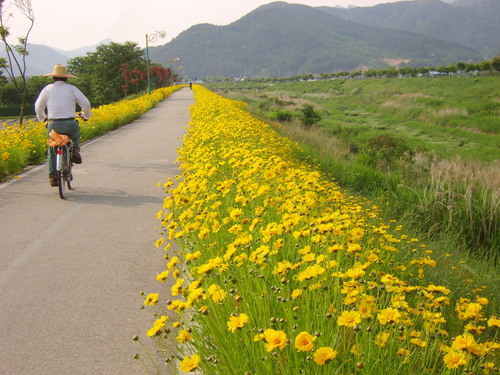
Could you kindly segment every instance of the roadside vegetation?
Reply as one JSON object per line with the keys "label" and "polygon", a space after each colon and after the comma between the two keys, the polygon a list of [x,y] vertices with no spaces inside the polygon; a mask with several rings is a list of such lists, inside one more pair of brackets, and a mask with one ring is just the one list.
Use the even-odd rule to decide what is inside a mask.
{"label": "roadside vegetation", "polygon": [[[43,122],[30,120],[21,125],[17,123],[11,124],[4,123],[0,128],[0,181],[13,176],[27,166],[41,163],[46,159],[48,143],[47,138],[47,131]],[[156,90],[151,95],[147,94],[110,104],[101,106],[93,109],[93,115],[87,122],[80,122],[82,143],[133,121],[174,92],[184,86],[178,85]]]}
{"label": "roadside vegetation", "polygon": [[[498,338],[499,320],[497,275],[492,263],[485,263],[480,274],[476,273],[464,254],[447,253],[441,245],[425,243],[406,229],[397,216],[387,217],[387,205],[347,193],[305,153],[302,146],[277,133],[269,123],[250,114],[242,102],[224,98],[200,86],[194,85],[195,103],[192,107],[190,127],[179,152],[180,175],[161,184],[167,195],[157,217],[161,223],[161,236],[155,243],[166,259],[165,269],[156,276],[159,290],[145,294],[144,304],[154,315],[145,336],[156,341],[165,361],[154,362],[152,353],[137,356],[151,373],[253,374],[432,374],[449,375],[462,373],[491,374],[498,371]],[[341,146],[318,132],[321,148],[337,149]],[[293,112],[300,118],[307,117],[311,109],[300,110],[305,99],[301,97]],[[301,124],[300,119],[294,128],[309,133],[318,130],[320,126]],[[389,140],[376,138],[375,144],[395,145]],[[264,100],[276,103],[276,96],[267,93]],[[278,97],[285,102],[298,100],[283,96]],[[282,130],[290,125],[276,124]],[[178,342],[174,351],[170,342]],[[138,335],[134,340],[143,343]]]}
{"label": "roadside vegetation", "polygon": [[[224,88],[228,83],[213,83],[205,85],[233,98],[246,102],[252,113],[273,123],[279,132],[300,143],[306,155],[311,156],[344,188],[383,204],[388,215],[399,218],[417,232],[435,241],[443,241],[458,251],[495,264],[499,261],[500,232],[498,226],[499,205],[500,147],[500,75],[432,78],[376,79],[340,79],[287,82],[264,85],[255,90],[255,82],[240,83],[231,89]],[[304,110],[309,113],[308,119],[315,118],[313,126],[304,121]]]}

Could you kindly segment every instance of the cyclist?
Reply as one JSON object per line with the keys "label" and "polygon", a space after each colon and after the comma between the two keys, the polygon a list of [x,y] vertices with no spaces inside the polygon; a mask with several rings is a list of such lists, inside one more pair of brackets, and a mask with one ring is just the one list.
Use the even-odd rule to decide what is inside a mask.
{"label": "cyclist", "polygon": [[[92,116],[91,106],[89,101],[83,93],[76,87],[66,82],[68,78],[78,78],[67,73],[66,66],[56,64],[52,73],[45,74],[43,75],[53,77],[53,82],[42,89],[35,103],[35,109],[37,117],[39,121],[48,121],[47,128],[49,134],[52,129],[61,134],[67,134],[72,140],[74,145],[72,150],[71,161],[76,164],[82,163],[82,159],[80,153],[80,128],[78,123],[75,119],[76,103],[80,106],[83,112],[85,120]],[[49,149],[48,154],[49,176],[49,182],[51,186],[58,186],[58,182],[55,173],[55,168]]]}

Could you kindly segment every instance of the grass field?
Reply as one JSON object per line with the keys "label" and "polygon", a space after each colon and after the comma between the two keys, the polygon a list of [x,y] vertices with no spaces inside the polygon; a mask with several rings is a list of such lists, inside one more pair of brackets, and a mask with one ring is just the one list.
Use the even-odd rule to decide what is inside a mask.
{"label": "grass field", "polygon": [[[433,239],[450,243],[450,247],[498,262],[500,241],[498,228],[500,168],[500,75],[484,77],[416,78],[394,79],[344,79],[257,85],[251,82],[237,83],[213,83],[205,86],[226,96],[246,102],[254,114],[275,124],[277,130],[301,144],[306,156],[311,156],[345,188],[369,198],[385,203],[389,215],[398,217],[410,224],[418,233],[424,233]],[[301,110],[309,104],[321,118],[314,126],[304,126],[301,120]]]}

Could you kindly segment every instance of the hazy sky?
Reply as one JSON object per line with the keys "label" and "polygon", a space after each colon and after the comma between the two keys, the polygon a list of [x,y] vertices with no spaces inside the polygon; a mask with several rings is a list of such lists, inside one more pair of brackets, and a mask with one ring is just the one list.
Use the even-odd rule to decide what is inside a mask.
{"label": "hazy sky", "polygon": [[[225,25],[232,23],[261,5],[273,2],[272,0],[111,0],[31,0],[35,16],[35,25],[28,38],[29,43],[46,45],[64,50],[69,50],[90,45],[94,45],[105,39],[110,39],[115,42],[133,41],[145,47],[145,34],[152,34],[156,31],[166,31],[167,37],[159,40],[154,45],[165,44],[191,26],[202,23]],[[298,0],[286,2],[303,4],[311,6],[371,6],[382,3],[396,2],[402,0]],[[25,19],[12,4],[13,0],[4,0],[4,17],[12,13],[7,23],[10,28],[12,37],[25,36],[27,29]],[[12,38],[11,43],[16,41]]]}

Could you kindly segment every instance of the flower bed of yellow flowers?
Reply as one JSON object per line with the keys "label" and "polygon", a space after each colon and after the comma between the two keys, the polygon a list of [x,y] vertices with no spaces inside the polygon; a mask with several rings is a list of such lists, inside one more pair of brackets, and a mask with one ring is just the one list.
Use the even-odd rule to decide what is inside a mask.
{"label": "flower bed of yellow flowers", "polygon": [[[467,372],[477,374],[498,372],[498,333],[500,319],[486,313],[489,302],[477,288],[466,297],[454,295],[453,286],[430,281],[429,275],[436,265],[431,249],[401,233],[401,227],[383,223],[378,208],[362,200],[348,196],[309,163],[299,162],[297,146],[245,111],[242,103],[223,98],[199,86],[194,86],[196,103],[192,108],[190,126],[179,155],[181,175],[165,183],[166,198],[158,216],[162,224],[162,233],[155,246],[165,249],[166,267],[156,278],[160,281],[172,280],[163,299],[156,293],[149,294],[144,303],[153,306],[157,319],[145,334],[156,339],[168,363],[184,373],[223,374],[451,374]],[[168,352],[168,341],[178,341],[177,353]],[[181,247],[175,255],[170,248],[171,240]]]}
{"label": "flower bed of yellow flowers", "polygon": [[[45,159],[47,154],[47,133],[44,123],[31,121],[26,124],[0,127],[0,180],[19,172],[28,165],[39,163]],[[121,101],[117,103],[106,105],[93,109],[93,116],[86,122],[80,122],[82,142],[88,140],[129,123],[141,116],[142,114],[155,106],[173,92],[177,90],[182,86],[175,86],[156,90],[150,95],[144,95],[135,99]]]}

